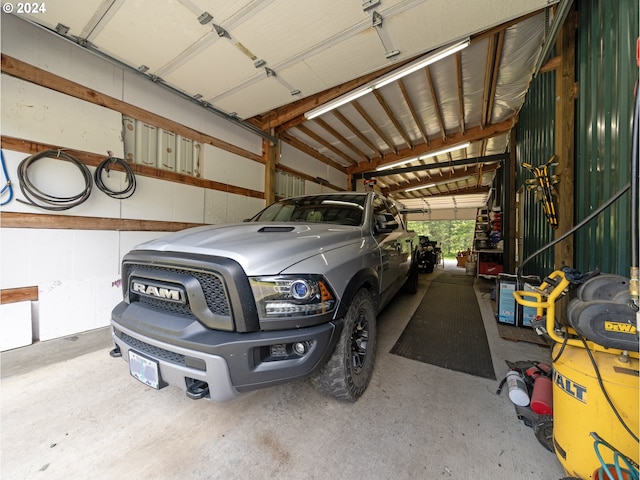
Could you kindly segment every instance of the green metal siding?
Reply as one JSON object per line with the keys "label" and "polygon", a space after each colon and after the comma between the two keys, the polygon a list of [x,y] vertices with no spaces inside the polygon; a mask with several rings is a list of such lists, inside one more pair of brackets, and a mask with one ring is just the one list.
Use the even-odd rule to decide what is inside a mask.
{"label": "green metal siding", "polygon": [[[634,85],[638,77],[638,70],[635,61],[635,42],[638,35],[638,0],[587,0],[578,2],[579,24],[576,41],[576,73],[579,92],[576,107],[575,222],[580,222],[630,181],[631,133]],[[595,269],[628,276],[630,261],[630,200],[628,192],[602,214],[575,235],[575,267],[584,271]]]}
{"label": "green metal siding", "polygon": [[[549,72],[537,76],[532,82],[519,116],[519,121],[516,128],[516,156],[518,164],[516,168],[516,189],[520,190],[528,179],[533,178],[529,170],[521,166],[521,163],[528,163],[534,166],[544,164],[555,152],[555,73]],[[524,229],[520,233],[523,239],[523,257],[520,262],[555,238],[555,232],[549,225],[544,216],[541,203],[536,198],[536,193],[525,189],[520,201]],[[554,253],[552,248],[530,260],[524,268],[524,273],[528,275],[537,275],[543,278],[554,269]]]}
{"label": "green metal siding", "polygon": [[[629,182],[633,94],[638,71],[635,61],[635,43],[638,36],[639,0],[576,0],[579,22],[576,37],[576,80],[578,87],[575,122],[575,203],[573,224],[579,223]],[[598,269],[605,272],[629,276],[630,254],[630,201],[628,192],[603,213],[574,235],[574,267],[583,271]],[[555,151],[555,72],[539,74],[532,82],[516,126],[516,156],[518,163],[525,162],[537,165],[544,163]],[[545,221],[540,203],[534,200],[534,193],[525,191],[521,202],[524,221],[523,244],[524,258],[554,239],[556,234]],[[524,273],[543,276],[554,269],[553,248],[528,263]],[[518,164],[516,181],[518,190],[532,174]]]}

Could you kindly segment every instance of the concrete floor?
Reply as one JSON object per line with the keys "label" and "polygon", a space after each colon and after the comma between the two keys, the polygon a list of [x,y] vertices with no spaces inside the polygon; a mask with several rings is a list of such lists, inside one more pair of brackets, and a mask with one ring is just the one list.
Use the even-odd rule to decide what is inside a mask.
{"label": "concrete floor", "polygon": [[[190,400],[176,389],[151,390],[130,377],[125,361],[108,356],[111,345],[108,328],[1,353],[1,479],[230,479],[276,478],[281,479],[431,479],[554,480],[565,476],[557,458],[538,443],[531,428],[519,421],[505,391],[497,397],[497,382],[399,357],[389,353],[433,279],[444,270],[439,268],[432,274],[422,274],[418,295],[399,295],[379,317],[379,342],[373,379],[366,393],[354,404],[341,403],[317,394],[307,381],[262,390],[227,404]],[[502,378],[508,370],[504,360],[549,360],[549,349],[531,343],[506,341],[499,337],[488,292],[483,294],[490,282],[477,279],[476,292],[484,320],[497,378]],[[461,271],[453,262],[444,268]]]}

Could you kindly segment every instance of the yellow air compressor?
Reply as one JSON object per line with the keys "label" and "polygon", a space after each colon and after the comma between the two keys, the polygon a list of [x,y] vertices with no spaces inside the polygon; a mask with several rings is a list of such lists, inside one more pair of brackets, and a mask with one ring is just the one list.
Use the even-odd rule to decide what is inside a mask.
{"label": "yellow air compressor", "polygon": [[[556,323],[555,302],[568,292],[571,283],[564,271],[555,271],[547,277],[539,288],[533,291],[517,290],[513,295],[519,304],[537,309],[537,315],[544,320],[544,329],[554,343],[552,348],[553,378],[553,445],[557,456],[567,474],[583,480],[600,479],[614,480],[637,479],[639,456],[639,362],[636,311],[630,297],[629,280],[621,276],[600,274],[588,279],[577,289],[576,296],[567,306],[568,326]],[[601,439],[616,450],[600,450],[594,447],[594,438]],[[612,473],[597,473],[603,464],[618,465],[618,472],[611,466]]]}

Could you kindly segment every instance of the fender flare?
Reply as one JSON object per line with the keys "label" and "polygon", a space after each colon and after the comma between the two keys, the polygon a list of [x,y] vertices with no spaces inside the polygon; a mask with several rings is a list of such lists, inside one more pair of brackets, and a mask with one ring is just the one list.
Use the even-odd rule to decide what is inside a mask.
{"label": "fender flare", "polygon": [[371,293],[375,308],[377,312],[379,297],[379,276],[375,269],[371,268],[367,268],[357,272],[350,280],[342,295],[334,319],[343,318],[346,313],[353,298],[360,289],[364,287]]}

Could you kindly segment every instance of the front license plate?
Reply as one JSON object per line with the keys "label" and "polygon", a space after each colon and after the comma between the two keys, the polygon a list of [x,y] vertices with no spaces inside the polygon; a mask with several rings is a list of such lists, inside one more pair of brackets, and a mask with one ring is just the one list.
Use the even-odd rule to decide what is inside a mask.
{"label": "front license plate", "polygon": [[158,362],[141,355],[133,351],[129,350],[129,366],[131,375],[141,382],[155,389],[159,389],[161,385]]}

